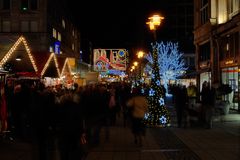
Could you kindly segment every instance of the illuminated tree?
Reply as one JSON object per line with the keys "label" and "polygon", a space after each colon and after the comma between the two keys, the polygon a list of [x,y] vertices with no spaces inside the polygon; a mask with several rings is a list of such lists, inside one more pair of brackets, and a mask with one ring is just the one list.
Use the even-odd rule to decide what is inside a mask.
{"label": "illuminated tree", "polygon": [[161,84],[160,81],[160,76],[158,58],[158,44],[154,45],[152,45],[153,50],[152,67],[152,74],[150,86],[147,93],[148,105],[149,103],[148,109],[148,113],[145,114],[145,116],[144,121],[146,125],[151,126],[159,126],[163,127],[167,126],[170,122],[170,118],[169,113],[165,106],[164,97],[164,89]]}
{"label": "illuminated tree", "polygon": [[[159,72],[162,84],[163,84],[165,89],[166,89],[166,93],[168,93],[168,84],[169,80],[174,80],[178,77],[182,75],[187,69],[187,67],[185,67],[185,63],[183,57],[183,53],[179,52],[178,47],[178,43],[167,42],[165,45],[162,41],[161,43],[157,43],[156,46],[158,53],[158,58]],[[152,71],[154,66],[153,67],[154,62],[153,59],[152,54],[148,54],[145,58],[147,59],[149,63],[147,67],[150,72]]]}

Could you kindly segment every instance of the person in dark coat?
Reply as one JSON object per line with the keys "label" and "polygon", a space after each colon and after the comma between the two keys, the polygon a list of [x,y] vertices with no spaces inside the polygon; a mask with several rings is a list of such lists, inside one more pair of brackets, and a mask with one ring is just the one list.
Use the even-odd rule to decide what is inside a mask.
{"label": "person in dark coat", "polygon": [[203,125],[208,129],[212,128],[212,117],[215,104],[216,94],[215,89],[212,87],[211,87],[209,82],[205,81],[204,82],[202,86],[201,96],[202,110],[202,115]]}
{"label": "person in dark coat", "polygon": [[84,155],[83,151],[81,147],[81,139],[84,135],[85,134],[83,126],[83,120],[82,109],[80,105],[80,98],[75,97],[77,96],[75,92],[73,91],[67,90],[65,94],[61,97],[61,102],[58,115],[58,120],[57,124],[59,148],[60,152],[60,156],[61,160],[81,159]]}
{"label": "person in dark coat", "polygon": [[174,97],[176,110],[177,118],[177,124],[180,129],[182,126],[182,122],[184,118],[186,118],[184,114],[186,110],[187,102],[188,101],[187,90],[185,86],[176,86],[174,90]]}

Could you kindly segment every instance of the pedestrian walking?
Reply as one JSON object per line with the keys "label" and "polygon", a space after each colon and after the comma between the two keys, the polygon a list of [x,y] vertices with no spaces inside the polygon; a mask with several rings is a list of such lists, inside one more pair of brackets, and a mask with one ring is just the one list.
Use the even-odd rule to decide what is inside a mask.
{"label": "pedestrian walking", "polygon": [[215,102],[215,89],[212,87],[211,87],[209,82],[205,81],[204,82],[202,86],[201,96],[202,110],[202,118],[204,127],[206,127],[208,129],[212,128],[212,119],[213,113]]}
{"label": "pedestrian walking", "polygon": [[148,103],[146,98],[143,94],[142,96],[140,89],[137,89],[133,94],[132,98],[131,98],[128,100],[126,105],[131,108],[132,114],[131,112],[132,118],[132,132],[134,136],[134,140],[135,144],[140,144],[138,145],[142,146],[142,140],[145,135],[145,126],[143,122],[143,120],[144,116],[148,109]]}

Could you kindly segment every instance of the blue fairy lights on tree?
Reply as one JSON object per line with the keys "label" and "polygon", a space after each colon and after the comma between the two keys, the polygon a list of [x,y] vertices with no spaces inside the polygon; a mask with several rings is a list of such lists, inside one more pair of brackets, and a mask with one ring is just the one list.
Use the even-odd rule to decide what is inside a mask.
{"label": "blue fairy lights on tree", "polygon": [[[187,69],[187,67],[185,67],[185,63],[183,57],[183,53],[179,52],[178,47],[178,43],[168,42],[164,44],[162,41],[161,43],[157,43],[155,47],[157,48],[158,54],[157,52],[158,57],[157,59],[159,68],[159,72],[162,83],[163,84],[167,94],[168,92],[168,84],[169,80],[176,80],[176,78],[184,74]],[[145,68],[149,70],[149,72],[153,72],[151,71],[154,70],[154,56],[153,58],[152,54],[147,54],[145,58],[147,59],[149,63],[148,64]]]}

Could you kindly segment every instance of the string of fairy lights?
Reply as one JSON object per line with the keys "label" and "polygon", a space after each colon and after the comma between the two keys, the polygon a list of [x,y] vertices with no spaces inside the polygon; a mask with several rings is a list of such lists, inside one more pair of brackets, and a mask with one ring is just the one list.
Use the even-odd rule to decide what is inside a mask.
{"label": "string of fairy lights", "polygon": [[26,41],[26,39],[22,36],[20,36],[18,40],[15,43],[5,55],[1,61],[0,62],[0,68],[3,68],[3,66],[8,60],[12,55],[13,53],[17,48],[21,42],[23,43],[26,50],[29,58],[36,73],[37,71],[38,73],[38,69],[36,64],[31,53],[31,51]]}
{"label": "string of fairy lights", "polygon": [[150,86],[147,97],[149,105],[148,109],[149,109],[148,113],[145,114],[144,121],[146,125],[151,126],[157,126],[164,127],[169,125],[170,123],[170,116],[168,111],[165,106],[164,97],[165,92],[164,94],[163,88],[161,85],[160,81],[159,66],[157,61],[158,59],[157,55],[158,56],[157,52],[158,52],[157,48],[153,46],[153,64],[151,81]]}
{"label": "string of fairy lights", "polygon": [[[35,61],[33,56],[31,52],[31,50],[25,38],[26,37],[20,36],[14,44],[5,55],[0,62],[0,68],[3,68],[4,64],[11,58],[13,54],[16,50],[20,44],[21,43],[23,43],[24,46],[35,72],[37,73],[39,69],[38,68]],[[56,68],[57,72],[59,77],[63,76],[65,68],[68,67],[68,68],[71,74],[72,72],[71,68],[69,64],[68,58],[65,59],[64,65],[62,69],[62,72],[60,72],[59,66],[56,55],[53,53],[51,53],[41,72],[41,76],[43,76],[44,75],[46,71],[49,66],[49,65],[53,58]]]}

